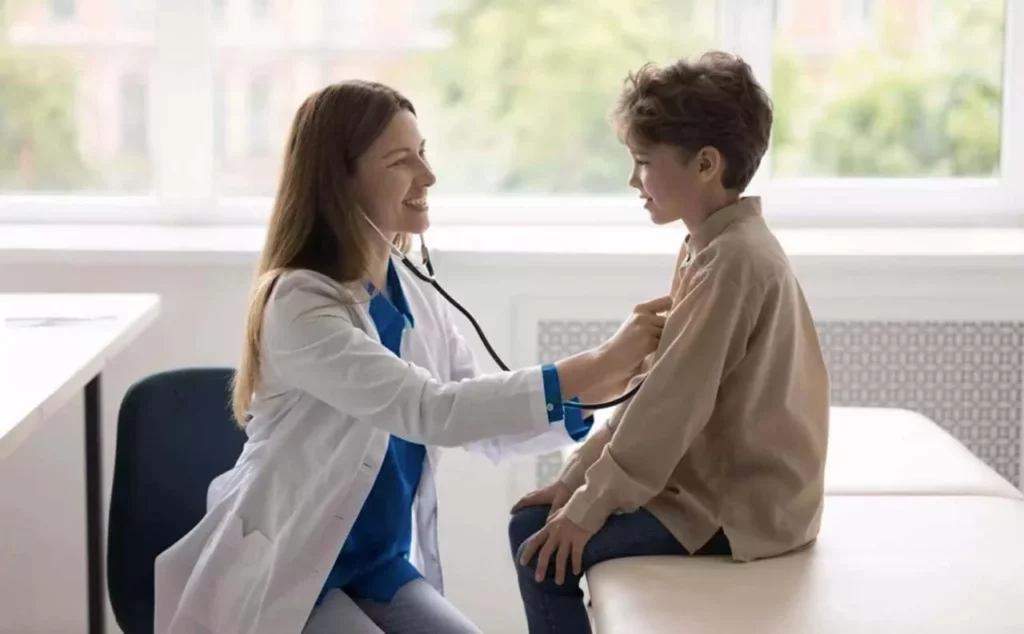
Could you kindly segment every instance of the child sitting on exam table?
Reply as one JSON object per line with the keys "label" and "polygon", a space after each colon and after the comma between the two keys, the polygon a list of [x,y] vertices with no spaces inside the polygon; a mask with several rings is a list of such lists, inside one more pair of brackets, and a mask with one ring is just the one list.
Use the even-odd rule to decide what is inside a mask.
{"label": "child sitting on exam table", "polygon": [[771,557],[802,547],[815,539],[820,525],[829,410],[829,381],[812,317],[787,257],[762,218],[760,198],[742,196],[768,147],[773,115],[770,101],[745,61],[728,54],[715,52],[662,67],[647,65],[629,76],[613,114],[617,131],[635,161],[629,184],[637,189],[654,224],[681,223],[687,231],[671,286],[673,302],[657,351],[649,359],[647,379],[633,399],[618,409],[607,426],[594,433],[575,452],[554,484],[529,494],[514,507],[509,532],[530,633],[591,631],[578,582],[588,568],[607,559],[644,555],[728,555],[739,562]]}

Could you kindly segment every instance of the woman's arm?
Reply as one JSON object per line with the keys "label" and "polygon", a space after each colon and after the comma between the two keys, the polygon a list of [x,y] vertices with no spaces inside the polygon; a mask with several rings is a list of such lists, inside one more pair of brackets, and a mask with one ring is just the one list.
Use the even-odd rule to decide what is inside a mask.
{"label": "woman's arm", "polygon": [[[557,419],[545,429],[503,435],[465,444],[464,448],[470,452],[482,454],[495,463],[511,457],[531,456],[554,451],[574,442],[573,431],[569,429],[572,423],[569,419],[576,415],[570,410],[562,407],[560,402],[550,418]],[[448,344],[450,355],[450,378],[455,381],[470,380],[480,375],[475,356],[468,344],[451,321],[446,308],[442,307],[442,316],[447,330]],[[558,395],[554,397],[561,402],[562,396]],[[589,431],[589,423],[582,433]]]}
{"label": "woman's arm", "polygon": [[[556,408],[561,412],[556,418],[561,419],[561,424],[554,424],[545,430],[502,436],[465,445],[467,450],[484,454],[495,462],[513,456],[535,455],[555,451],[582,439],[590,430],[592,423],[591,412],[564,408],[559,403]],[[447,333],[450,356],[451,379],[457,381],[465,380],[478,376],[479,372],[475,356],[453,321],[447,305],[441,304],[439,308]],[[584,402],[595,402],[620,395],[619,386],[625,386],[628,382],[626,378],[614,376],[610,379],[606,376],[602,382],[586,389],[579,394],[579,399]],[[644,305],[648,311],[658,310],[665,302],[657,300]],[[555,363],[556,369],[560,364],[572,366],[581,360],[571,358]],[[661,330],[661,322],[655,319],[657,331]],[[600,347],[587,353],[599,354]],[[563,398],[568,391],[562,386]],[[565,372],[564,366],[558,373]]]}
{"label": "woman's arm", "polygon": [[562,385],[563,394],[567,400],[606,385],[614,385],[630,380],[647,356],[657,348],[666,319],[661,314],[672,308],[672,297],[663,296],[636,306],[631,314],[609,340],[597,348],[583,352],[555,363]]}
{"label": "woman's arm", "polygon": [[[452,446],[503,435],[544,432],[549,425],[541,367],[493,374],[456,382],[439,382],[429,372],[396,357],[354,324],[338,296],[338,289],[320,276],[298,272],[281,277],[267,305],[264,324],[264,360],[284,382],[305,391],[330,406],[403,438],[429,445]],[[599,377],[620,373],[629,360],[623,351],[613,347],[571,358],[559,377],[564,389],[582,390]],[[643,340],[637,331],[628,334],[637,346]]]}

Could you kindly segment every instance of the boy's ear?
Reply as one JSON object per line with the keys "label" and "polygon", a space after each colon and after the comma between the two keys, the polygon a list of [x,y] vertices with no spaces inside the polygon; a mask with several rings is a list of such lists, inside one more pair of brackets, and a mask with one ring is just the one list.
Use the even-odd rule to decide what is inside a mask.
{"label": "boy's ear", "polygon": [[695,158],[697,162],[698,172],[698,177],[705,183],[713,181],[724,170],[724,160],[720,152],[712,146],[706,146],[699,151]]}

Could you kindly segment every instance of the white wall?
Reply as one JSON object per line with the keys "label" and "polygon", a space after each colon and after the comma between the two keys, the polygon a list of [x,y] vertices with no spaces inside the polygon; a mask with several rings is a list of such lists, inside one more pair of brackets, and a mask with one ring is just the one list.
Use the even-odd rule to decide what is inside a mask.
{"label": "white wall", "polygon": [[[0,464],[0,614],[0,633],[81,634],[86,631],[84,499],[83,403],[80,398],[68,404],[63,412]],[[104,376],[104,462],[108,496],[113,463],[116,415],[120,399],[131,382],[147,373],[180,365],[232,364],[239,349],[238,315],[243,314],[249,271],[244,267],[199,268],[181,267],[130,267],[118,266],[82,268],[70,265],[3,265],[0,277],[0,291],[152,291],[163,295],[163,312],[156,324],[121,355]]]}
{"label": "white wall", "polygon": [[[85,631],[83,462],[81,400],[74,402],[0,466],[0,633],[78,634]],[[151,372],[185,365],[234,364],[240,348],[240,331],[252,261],[246,257],[220,262],[124,262],[33,261],[0,263],[0,291],[142,291],[162,294],[163,312],[157,323],[117,360],[105,377],[105,461],[108,488],[113,457],[116,408],[129,383]],[[474,311],[495,345],[513,366],[533,361],[530,321],[540,313],[549,316],[621,316],[634,302],[666,291],[673,259],[668,256],[562,259],[554,270],[552,257],[527,260],[504,256],[442,255],[436,258],[438,270],[448,289]],[[937,258],[901,260],[799,257],[794,260],[817,317],[861,319],[1024,319],[1024,262],[1002,260],[990,265]],[[450,451],[440,469],[441,545],[451,599],[487,633],[525,632],[505,535],[509,506],[531,479],[523,476],[525,465],[497,467],[460,451]]]}
{"label": "white wall", "polygon": [[[32,436],[12,457],[0,463],[0,611],[0,633],[80,634],[86,629],[83,473],[81,399],[75,400],[39,434]],[[234,365],[240,349],[240,329],[251,271],[249,263],[216,266],[147,266],[3,265],[0,269],[0,291],[143,291],[160,293],[164,302],[158,322],[119,358],[104,377],[104,434],[107,492],[112,471],[117,406],[131,382],[156,370],[189,365]],[[441,545],[450,597],[486,632],[525,632],[505,535],[508,509],[513,499],[506,470],[478,457],[456,450],[447,452],[439,473]],[[501,288],[485,285],[489,298],[473,292],[468,279],[449,274],[451,292],[467,300],[499,350],[510,350],[510,298],[502,300]]]}

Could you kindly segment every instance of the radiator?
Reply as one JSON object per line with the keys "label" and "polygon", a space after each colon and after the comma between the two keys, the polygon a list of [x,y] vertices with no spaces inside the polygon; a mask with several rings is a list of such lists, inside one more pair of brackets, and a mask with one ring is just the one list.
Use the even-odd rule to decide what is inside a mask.
{"label": "radiator", "polygon": [[[920,412],[941,425],[1010,482],[1021,484],[1021,433],[1024,420],[1024,322],[964,321],[824,321],[817,325],[832,384],[832,403],[838,406],[896,407]],[[616,320],[539,319],[536,326],[536,361],[542,363],[552,361],[604,342],[620,325]],[[557,474],[563,461],[560,452],[540,457],[536,463],[536,479],[539,486],[551,481]]]}

